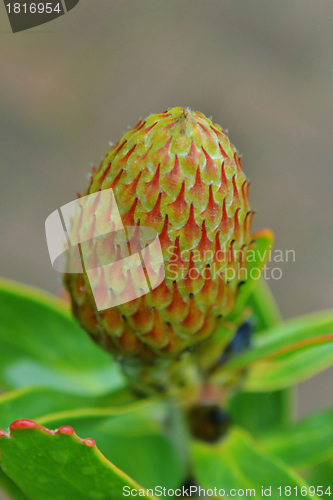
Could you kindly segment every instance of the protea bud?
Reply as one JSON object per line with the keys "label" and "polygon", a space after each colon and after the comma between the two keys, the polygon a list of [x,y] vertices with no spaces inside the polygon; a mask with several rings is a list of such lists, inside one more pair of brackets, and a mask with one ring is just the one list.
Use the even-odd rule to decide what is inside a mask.
{"label": "protea bud", "polygon": [[[199,112],[178,107],[148,117],[126,133],[108,152],[98,169],[94,170],[85,195],[112,188],[124,226],[147,226],[157,230],[163,253],[165,278],[157,288],[135,299],[105,310],[97,310],[86,275],[66,274],[65,283],[71,296],[74,314],[93,339],[109,351],[129,357],[149,360],[162,357],[173,358],[187,348],[211,336],[219,323],[233,308],[242,276],[237,271],[244,260],[244,251],[250,243],[250,228],[252,216],[248,196],[249,184],[243,172],[240,157],[223,129]],[[96,220],[106,208],[102,205],[96,205]],[[103,274],[108,289],[112,290],[112,279]],[[133,279],[127,272],[123,280]],[[157,274],[163,270],[153,269]]]}

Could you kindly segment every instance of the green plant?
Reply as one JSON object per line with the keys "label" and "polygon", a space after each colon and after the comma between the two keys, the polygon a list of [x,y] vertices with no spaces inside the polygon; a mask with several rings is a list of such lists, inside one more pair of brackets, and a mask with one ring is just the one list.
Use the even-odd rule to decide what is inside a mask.
{"label": "green plant", "polygon": [[[252,259],[246,262],[247,278],[227,284],[228,307],[208,291],[203,296],[195,289],[186,292],[193,302],[194,324],[183,336],[176,317],[172,317],[167,330],[157,330],[148,339],[133,320],[130,328],[117,333],[109,313],[100,314],[94,306],[87,282],[78,275],[66,275],[65,281],[70,293],[75,314],[88,332],[105,350],[92,342],[72,317],[66,302],[29,287],[4,280],[0,281],[0,404],[0,427],[9,431],[0,431],[0,485],[12,499],[47,500],[87,499],[115,500],[134,495],[152,498],[192,493],[200,486],[210,496],[240,498],[244,496],[299,497],[329,497],[333,465],[333,410],[325,410],[297,422],[293,422],[293,386],[333,364],[333,311],[321,312],[283,322],[265,281],[253,279],[251,269],[262,269],[272,241],[270,231],[258,232],[252,241],[247,235],[248,199],[239,197],[228,217],[234,221],[222,235],[232,252],[245,246],[252,251]],[[176,226],[180,216],[187,222],[190,212],[173,214],[172,227],[165,226],[165,199],[160,212],[148,221],[161,234],[162,246],[166,250],[165,240],[178,241],[179,249],[192,249],[199,245],[205,228],[196,235],[195,223],[187,235]],[[93,176],[86,194],[109,187],[124,166],[117,156],[118,143]],[[237,190],[247,185],[238,156],[229,142],[228,149],[220,148],[221,156],[214,157],[214,165],[228,161],[236,173],[228,176],[231,188],[219,204],[222,218],[223,201],[229,195],[232,204]],[[186,150],[188,137],[199,132],[190,111],[176,108],[168,113],[172,119],[177,115],[179,128],[173,135],[179,142],[178,154]],[[167,305],[151,292],[138,304],[148,316],[152,306],[158,319]],[[210,146],[205,123],[226,142],[225,132],[198,113],[204,136],[194,138],[198,152],[202,139]],[[206,187],[207,201],[202,193],[193,205],[196,219],[203,213],[199,203],[211,203],[214,169],[212,164]],[[128,203],[122,213],[130,213],[135,226],[139,217],[130,211],[139,188],[137,183],[128,190]],[[215,325],[196,338],[199,310]],[[220,237],[206,206],[208,238],[211,243]],[[151,129],[160,113],[126,134],[128,139],[139,130]],[[170,189],[179,190],[185,181],[180,172],[175,170]],[[171,138],[156,126],[154,138],[160,141],[158,150]],[[161,151],[148,161],[155,166],[153,177],[162,161]],[[126,304],[117,312],[125,322],[131,315]],[[204,146],[203,164],[198,160],[198,172],[209,160]],[[174,284],[166,272],[165,286],[173,290]],[[140,157],[151,150],[144,140]],[[199,260],[199,270],[207,269],[207,262]],[[148,163],[133,163],[141,172]],[[189,284],[182,275],[175,284]],[[223,269],[236,264],[229,258]],[[237,221],[242,223],[245,232],[239,232]],[[191,133],[183,124],[190,119]],[[113,340],[105,344],[106,334]],[[151,196],[160,197],[156,189]],[[154,208],[156,201],[145,212]]]}

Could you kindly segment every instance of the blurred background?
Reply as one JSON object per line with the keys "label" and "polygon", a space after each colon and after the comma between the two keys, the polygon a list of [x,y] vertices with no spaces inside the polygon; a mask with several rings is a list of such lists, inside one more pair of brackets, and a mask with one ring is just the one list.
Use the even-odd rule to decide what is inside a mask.
{"label": "blurred background", "polygon": [[[254,219],[254,230],[270,226],[276,235],[275,249],[295,249],[296,261],[282,263],[283,279],[269,282],[285,318],[332,307],[333,285],[332,247],[333,181],[333,3],[326,0],[167,0],[82,0],[71,12],[49,23],[25,32],[12,34],[3,4],[0,5],[0,135],[1,139],[0,182],[0,274],[57,293],[61,290],[60,277],[51,267],[45,240],[44,221],[50,213],[76,197],[76,192],[84,189],[91,164],[98,165],[108,148],[108,141],[116,142],[129,125],[134,126],[140,117],[175,106],[188,106],[209,116],[229,131],[231,140],[242,154],[245,173],[252,181],[251,193],[252,207],[258,211]],[[333,369],[298,387],[298,415],[329,405],[333,398]]]}

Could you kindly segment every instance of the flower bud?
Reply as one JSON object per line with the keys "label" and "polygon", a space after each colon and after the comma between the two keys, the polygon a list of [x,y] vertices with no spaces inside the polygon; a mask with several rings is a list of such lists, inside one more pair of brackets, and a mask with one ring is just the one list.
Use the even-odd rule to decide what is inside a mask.
{"label": "flower bud", "polygon": [[[135,282],[133,272],[123,272],[124,302],[110,308],[98,309],[92,292],[93,286],[86,274],[65,274],[65,284],[71,296],[74,314],[93,339],[107,350],[125,357],[150,360],[162,357],[173,358],[189,347],[211,336],[221,320],[233,310],[242,276],[238,270],[246,265],[244,254],[251,241],[250,230],[252,215],[248,195],[249,184],[243,171],[240,157],[223,129],[199,112],[178,107],[157,114],[153,114],[130,130],[108,151],[99,168],[93,171],[85,196],[112,188],[123,226],[137,228],[147,227],[155,230],[158,235],[163,255],[164,266],[156,265],[153,253],[146,247],[147,264],[144,276],[154,275],[160,284],[130,301],[125,293]],[[96,204],[94,215],[97,221],[112,225],[107,216],[108,207],[102,203]],[[100,272],[97,277],[109,294],[113,293],[112,273]],[[103,241],[104,250],[111,255],[121,251],[114,237]]]}

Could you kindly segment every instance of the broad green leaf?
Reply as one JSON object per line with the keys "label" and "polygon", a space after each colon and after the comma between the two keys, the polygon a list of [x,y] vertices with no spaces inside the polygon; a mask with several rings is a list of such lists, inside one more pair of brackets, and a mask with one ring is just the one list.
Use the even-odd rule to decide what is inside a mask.
{"label": "broad green leaf", "polygon": [[245,390],[252,391],[269,391],[278,389],[284,387],[290,387],[302,381],[307,379],[324,370],[333,364],[333,339],[329,343],[327,342],[322,345],[304,349],[286,354],[268,362],[263,362],[254,366],[249,372],[246,379]]}
{"label": "broad green leaf", "polygon": [[[61,412],[41,417],[36,421],[41,425],[56,429],[62,425],[68,425],[74,428],[79,435],[92,437],[105,457],[146,488],[152,488],[160,484],[170,489],[179,486],[184,478],[187,458],[181,455],[186,447],[186,432],[173,422],[166,406],[162,404],[150,403],[143,401],[132,405],[128,408],[75,410],[71,412]],[[178,442],[174,442],[172,438],[175,433],[178,437]]]}
{"label": "broad green leaf", "polygon": [[250,296],[260,280],[260,276],[265,265],[269,257],[269,253],[274,241],[274,235],[270,230],[266,229],[253,234],[253,239],[255,243],[248,258],[248,261],[245,266],[247,270],[246,277],[246,282],[241,287],[239,291],[235,307],[228,319],[232,321],[241,314]]}
{"label": "broad green leaf", "polygon": [[246,429],[254,436],[260,436],[286,423],[290,421],[290,410],[291,396],[287,390],[263,393],[258,393],[240,392],[231,397],[228,409],[233,423]]}
{"label": "broad green leaf", "polygon": [[[284,390],[282,391],[276,391],[265,394],[260,393],[248,394],[244,392],[239,392],[232,398],[229,409],[234,423],[245,428],[255,435],[259,435],[276,426],[289,421],[290,415],[290,396],[289,391]],[[242,286],[238,299],[236,313],[232,313],[232,319],[239,315],[244,307],[250,307],[253,312],[255,323],[255,330],[254,335],[259,334],[281,322],[281,316],[271,292],[265,280],[262,277],[258,280],[249,280],[249,282]],[[254,238],[257,242],[256,257],[255,261],[250,263],[248,271],[250,276],[251,270],[255,268],[262,270],[268,259],[270,247],[273,243],[273,236],[271,232],[267,230],[256,234]]]}
{"label": "broad green leaf", "polygon": [[[289,422],[291,414],[291,396],[290,389],[285,389],[266,393],[259,393],[239,392],[232,396],[229,402],[229,410],[232,420],[236,425],[241,426],[250,432],[253,436],[259,436],[280,425]],[[255,326],[254,335],[260,334],[267,329],[281,322],[281,316],[271,292],[266,282],[261,278],[256,285],[248,300],[247,305],[251,307],[253,313]]]}
{"label": "broad green leaf", "polygon": [[220,374],[221,378],[228,378],[228,373],[241,372],[246,368],[247,372],[244,389],[250,391],[271,391],[291,386],[329,367],[333,362],[333,311],[326,311],[309,315],[288,321],[270,329],[256,337],[254,346],[243,354],[236,357],[227,363]]}
{"label": "broad green leaf", "polygon": [[141,484],[152,487],[158,484],[174,487],[182,480],[187,463],[186,434],[177,418],[178,414],[171,405],[156,404],[149,400],[133,400],[128,393],[122,391],[98,398],[90,398],[74,396],[43,388],[25,388],[0,395],[0,428],[6,429],[13,420],[26,419],[34,420],[50,428],[56,428],[66,425],[72,426],[79,435],[93,437],[105,456]]}
{"label": "broad green leaf", "polygon": [[266,452],[273,454],[292,466],[297,468],[315,465],[328,459],[333,456],[333,409],[329,409],[309,416],[300,421],[267,436],[261,442],[261,448]]}
{"label": "broad green leaf", "polygon": [[124,380],[116,363],[112,363],[111,358],[94,344],[74,320],[61,301],[45,293],[32,288],[5,280],[0,280],[0,385],[8,389],[16,388],[30,385],[41,385],[72,393],[92,395],[99,395],[120,387],[124,384]]}
{"label": "broad green leaf", "polygon": [[14,482],[2,471],[1,466],[0,469],[0,495],[2,491],[6,493],[10,499],[15,500],[28,500],[28,499],[22,492]]}
{"label": "broad green leaf", "polygon": [[322,486],[323,490],[327,492],[324,498],[329,498],[329,492],[333,493],[333,486],[332,482],[333,472],[333,463],[332,459],[321,463],[316,466],[306,470],[304,474],[306,480],[309,485],[318,486]]}
{"label": "broad green leaf", "polygon": [[[34,423],[27,421],[12,424],[9,437],[5,436],[0,437],[0,464],[4,471],[18,486],[29,500],[71,500],[76,499],[85,500],[118,500],[123,497],[124,486],[136,490],[141,490],[140,486],[106,459],[100,452],[91,440],[82,440],[74,434],[65,434],[69,430],[52,431],[39,427],[33,427]],[[150,494],[146,496],[153,498]]]}
{"label": "broad green leaf", "polygon": [[252,309],[255,320],[255,334],[259,333],[278,324],[282,321],[281,315],[278,308],[275,300],[266,281],[262,277],[257,283],[254,288],[247,301],[246,305]]}
{"label": "broad green leaf", "polygon": [[4,429],[8,428],[11,422],[20,419],[27,419],[34,420],[45,415],[57,412],[71,411],[79,409],[109,408],[111,407],[115,409],[119,406],[127,405],[134,402],[135,398],[126,390],[117,391],[105,396],[95,397],[87,397],[69,394],[42,387],[28,387],[4,393],[0,395],[0,428]]}
{"label": "broad green leaf", "polygon": [[289,320],[267,330],[261,335],[256,336],[255,347],[227,363],[229,367],[244,368],[255,362],[276,356],[281,355],[285,352],[293,351],[324,342],[330,343],[333,332],[333,311],[322,311],[324,312],[314,313]]}
{"label": "broad green leaf", "polygon": [[[301,496],[301,487],[306,485],[303,479],[294,471],[281,461],[258,450],[253,439],[244,431],[234,428],[223,440],[216,444],[210,445],[199,442],[194,442],[193,449],[194,472],[197,481],[205,490],[217,488],[217,495],[221,489],[220,495],[225,497],[229,496],[237,500],[247,497],[262,497],[262,488],[266,490],[271,488],[270,498],[274,500],[285,498],[284,487],[291,487],[291,495],[287,498],[295,499]],[[318,497],[306,494],[302,497],[306,499],[312,498],[317,500]],[[282,487],[282,494],[280,497],[279,487]],[[297,486],[297,497],[294,491]]]}

